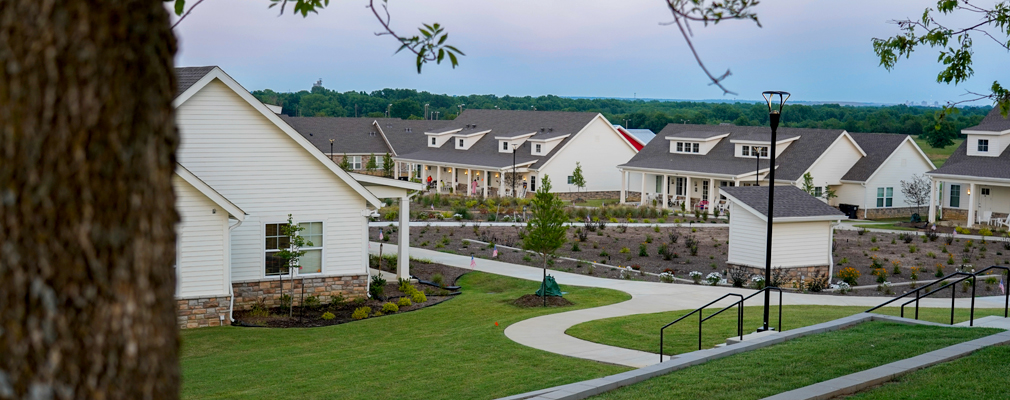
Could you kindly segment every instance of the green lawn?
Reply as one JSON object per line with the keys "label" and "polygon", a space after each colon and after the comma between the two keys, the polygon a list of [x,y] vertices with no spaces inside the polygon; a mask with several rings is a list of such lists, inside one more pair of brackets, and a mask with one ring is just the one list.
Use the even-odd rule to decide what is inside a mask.
{"label": "green lawn", "polygon": [[605,204],[615,205],[619,203],[619,199],[589,199],[584,202],[576,203],[565,201],[568,203],[570,203],[570,205],[588,207],[600,207]]}
{"label": "green lawn", "polygon": [[570,307],[521,309],[510,304],[511,300],[536,290],[538,283],[481,273],[470,273],[459,280],[463,294],[454,299],[426,309],[323,328],[295,329],[241,328],[228,327],[187,330],[182,333],[183,399],[241,398],[246,399],[395,399],[402,398],[453,399],[495,398],[620,373],[629,368],[562,356],[522,346],[509,340],[502,332],[509,324],[540,315],[609,304],[630,299],[626,293],[609,290],[562,286],[567,298],[576,305]]}
{"label": "green lawn", "polygon": [[[598,343],[657,353],[659,344],[659,329],[691,310],[635,315],[598,320],[575,325],[565,332],[571,336]],[[868,307],[796,306],[783,306],[783,331],[833,320],[865,311]],[[697,350],[697,316],[692,316],[665,330],[664,338],[664,354],[679,354]],[[710,348],[736,334],[736,308],[703,323],[703,348]],[[759,305],[744,309],[744,334],[752,332],[761,325],[763,308]],[[920,319],[934,322],[949,323],[949,309],[934,309],[920,308]],[[992,315],[1003,315],[1003,309],[976,309],[975,318]],[[968,310],[956,309],[955,322],[967,320],[969,315]],[[875,311],[880,314],[899,315],[899,309],[888,307]],[[773,306],[771,316],[773,327],[777,324],[777,307]],[[907,316],[911,316],[915,309],[906,307]],[[706,317],[719,309],[706,310]]]}
{"label": "green lawn", "polygon": [[938,365],[900,377],[893,382],[849,398],[855,400],[922,399],[958,399],[962,400],[1003,399],[1010,398],[1010,387],[1007,383],[1007,361],[1010,357],[1010,346],[993,346],[978,351],[964,358]]}
{"label": "green lawn", "polygon": [[932,148],[924,139],[920,139],[919,136],[914,136],[913,138],[918,145],[927,156],[934,164],[938,168],[943,165],[947,158],[949,158],[954,151],[965,139],[955,139],[952,145],[942,148]]}
{"label": "green lawn", "polygon": [[[758,399],[893,362],[962,342],[998,333],[999,329],[963,328],[952,328],[929,326],[914,326],[885,322],[868,322],[848,329],[795,339],[781,344],[720,359],[674,372],[597,396],[598,399]],[[1002,381],[1005,386],[1005,377],[1001,376]]]}

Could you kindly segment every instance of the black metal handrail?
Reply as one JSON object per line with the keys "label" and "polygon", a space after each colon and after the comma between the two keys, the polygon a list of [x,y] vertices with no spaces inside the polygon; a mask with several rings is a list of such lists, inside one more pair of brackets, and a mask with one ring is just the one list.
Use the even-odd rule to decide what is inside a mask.
{"label": "black metal handrail", "polygon": [[[759,294],[769,290],[777,290],[779,293],[779,315],[778,328],[781,332],[782,308],[782,290],[777,287],[766,287],[746,297],[740,294],[730,293],[724,295],[715,300],[710,302],[705,305],[694,310],[672,322],[665,325],[660,329],[660,362],[663,362],[664,334],[665,329],[687,318],[696,313],[699,315],[698,336],[698,349],[702,350],[702,323],[708,320],[735,306],[738,306],[737,319],[737,334],[742,341],[743,335],[743,318],[744,314],[743,307],[745,301]],[[708,316],[707,318],[703,316],[702,310],[728,297],[739,297],[740,299]]]}
{"label": "black metal handrail", "polygon": [[[976,272],[970,273],[959,271],[940,278],[933,282],[885,302],[866,311],[868,313],[883,307],[898,300],[915,294],[915,298],[907,301],[900,306],[900,315],[904,318],[904,307],[911,303],[915,302],[915,319],[919,320],[919,300],[951,287],[951,311],[950,324],[953,325],[954,321],[956,290],[953,286],[970,278],[972,282],[972,292],[970,300],[970,309],[969,326],[973,326],[974,314],[977,280],[978,276],[987,271],[995,269],[1005,270],[1010,275],[1010,268],[999,266],[991,266]],[[1005,300],[1004,317],[1010,316],[1010,291],[1004,291]],[[943,283],[940,287],[927,292],[926,294],[921,294],[923,290],[929,287]],[[947,279],[961,275],[963,277],[948,283]]]}

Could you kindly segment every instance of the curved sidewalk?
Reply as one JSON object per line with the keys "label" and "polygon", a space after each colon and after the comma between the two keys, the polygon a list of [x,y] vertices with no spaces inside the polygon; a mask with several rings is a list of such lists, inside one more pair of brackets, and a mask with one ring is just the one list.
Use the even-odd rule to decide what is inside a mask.
{"label": "curved sidewalk", "polygon": [[[521,321],[507,327],[504,332],[508,338],[523,345],[558,354],[637,368],[658,363],[658,354],[605,345],[579,339],[565,334],[566,329],[578,324],[600,319],[629,315],[691,309],[697,308],[724,294],[732,292],[750,294],[755,290],[729,287],[679,284],[608,279],[552,270],[550,272],[560,284],[611,289],[626,292],[632,296],[631,300],[605,306],[546,315]],[[890,297],[844,297],[840,296],[785,293],[782,304],[801,305],[857,306],[873,307],[882,303]],[[474,270],[538,282],[542,279],[542,269],[538,268],[484,259],[478,259]],[[470,257],[411,247],[411,257],[429,259],[435,262],[470,270]],[[995,298],[976,298],[976,308],[1003,307],[1003,297]],[[944,307],[950,304],[949,299],[924,299],[921,304],[926,307]],[[378,253],[378,243],[370,243],[369,252]],[[967,307],[969,302],[958,298],[957,307]],[[389,252],[395,251],[395,245],[384,244]]]}

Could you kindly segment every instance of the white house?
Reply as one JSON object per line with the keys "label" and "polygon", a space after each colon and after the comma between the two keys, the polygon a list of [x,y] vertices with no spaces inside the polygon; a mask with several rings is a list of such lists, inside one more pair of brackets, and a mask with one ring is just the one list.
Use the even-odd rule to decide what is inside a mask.
{"label": "white house", "polygon": [[[789,269],[787,275],[796,279],[809,278],[819,273],[830,279],[833,273],[832,243],[833,239],[833,224],[846,217],[841,212],[794,186],[775,186],[775,202],[773,224],[771,267]],[[767,224],[769,187],[752,186],[748,187],[720,187],[720,193],[728,199],[731,216],[729,226],[728,264],[762,270],[766,267]]]}
{"label": "white house", "polygon": [[[343,170],[218,67],[178,68],[179,88],[174,103],[181,142],[177,155],[180,164],[219,196],[242,210],[241,220],[231,209],[228,213],[240,221],[218,231],[209,230],[200,237],[187,237],[187,226],[184,222],[179,254],[182,288],[179,294],[187,300],[180,306],[180,314],[196,315],[185,326],[202,325],[201,319],[220,319],[225,310],[220,305],[222,292],[187,292],[204,278],[213,276],[218,288],[220,271],[209,271],[220,267],[227,275],[234,307],[248,307],[260,301],[272,306],[279,300],[281,286],[280,277],[286,272],[274,254],[285,246],[286,238],[279,232],[289,215],[305,229],[302,233],[313,245],[302,248],[307,252],[301,259],[301,268],[296,274],[295,287],[325,298],[338,294],[353,297],[366,296],[368,279],[367,228],[368,216],[383,204],[373,191],[381,191],[383,197],[407,198],[411,190],[422,189],[420,184],[377,178],[362,183]],[[187,259],[198,257],[223,258],[224,264],[207,265],[201,272],[187,267]],[[407,246],[402,246],[401,275],[407,275]],[[225,228],[229,231],[227,238],[217,237]],[[184,211],[189,207],[180,202],[179,209]],[[290,280],[283,287],[289,290]]]}
{"label": "white house", "polygon": [[1010,227],[1007,217],[1010,212],[1010,142],[1010,119],[1004,117],[1000,114],[999,107],[994,107],[979,125],[961,130],[967,137],[942,166],[928,173],[932,181],[932,192],[929,208],[930,222],[936,222],[938,210],[943,219],[958,222],[963,221],[969,227],[979,224],[989,224],[1005,228]]}
{"label": "white house", "polygon": [[[669,124],[634,157],[627,163],[618,166],[622,176],[621,202],[626,201],[629,190],[645,194],[638,199],[642,205],[654,199],[665,207],[670,206],[692,208],[701,205],[710,210],[727,207],[725,200],[719,197],[715,188],[768,184],[771,137],[769,128],[748,126]],[[872,218],[910,212],[899,195],[897,182],[928,171],[934,167],[908,135],[863,133],[849,133],[843,130],[780,128],[776,140],[776,185],[803,186],[805,174],[811,175],[816,196],[823,197],[831,190],[839,197],[828,200],[831,205],[848,204],[860,206],[860,216]],[[878,202],[877,192],[882,194]]]}

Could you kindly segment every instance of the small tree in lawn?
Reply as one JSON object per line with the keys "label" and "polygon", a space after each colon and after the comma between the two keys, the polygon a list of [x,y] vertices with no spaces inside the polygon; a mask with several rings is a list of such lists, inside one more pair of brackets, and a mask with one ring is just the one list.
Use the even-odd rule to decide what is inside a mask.
{"label": "small tree in lawn", "polygon": [[904,180],[900,181],[901,191],[905,198],[906,204],[915,205],[917,213],[921,214],[921,206],[930,202],[931,186],[931,180],[922,175],[913,175],[909,181]]}
{"label": "small tree in lawn", "polygon": [[373,173],[378,167],[376,157],[373,152],[371,155],[370,153],[369,159],[366,165],[366,169],[369,173]]}
{"label": "small tree in lawn", "polygon": [[292,281],[289,308],[289,317],[293,316],[293,291],[294,287],[293,282],[293,271],[300,268],[299,260],[306,252],[300,249],[305,246],[313,246],[312,242],[306,241],[304,237],[300,236],[299,232],[305,229],[305,228],[293,222],[292,214],[289,214],[287,223],[280,226],[281,234],[288,237],[288,247],[280,250],[275,255],[282,260],[282,265],[288,266],[288,273],[292,276]]}
{"label": "small tree in lawn", "polygon": [[803,190],[812,196],[817,197],[821,197],[829,201],[833,198],[837,197],[835,190],[830,189],[826,187],[823,193],[818,196],[817,191],[819,187],[814,185],[812,175],[808,172],[803,175],[803,185],[802,190]]}
{"label": "small tree in lawn", "polygon": [[346,153],[345,152],[338,166],[342,169],[346,171],[351,171],[352,166],[351,165],[348,157]]}
{"label": "small tree in lawn", "polygon": [[546,307],[546,271],[549,257],[566,242],[566,234],[568,228],[565,224],[568,219],[564,209],[564,202],[551,192],[551,185],[549,177],[545,175],[542,182],[530,204],[531,216],[527,223],[527,234],[523,240],[523,247],[527,250],[535,251],[541,255],[544,261],[543,272],[543,279],[541,292]]}
{"label": "small tree in lawn", "polygon": [[581,191],[586,185],[585,178],[584,178],[580,162],[576,162],[576,167],[574,171],[573,170],[572,183]]}
{"label": "small tree in lawn", "polygon": [[386,153],[383,158],[383,163],[382,167],[384,174],[384,176],[389,177],[394,177],[395,179],[394,173],[395,163],[389,153]]}

